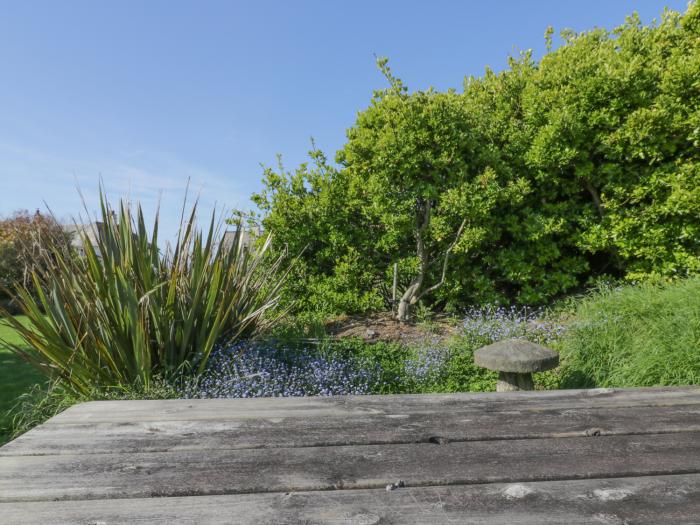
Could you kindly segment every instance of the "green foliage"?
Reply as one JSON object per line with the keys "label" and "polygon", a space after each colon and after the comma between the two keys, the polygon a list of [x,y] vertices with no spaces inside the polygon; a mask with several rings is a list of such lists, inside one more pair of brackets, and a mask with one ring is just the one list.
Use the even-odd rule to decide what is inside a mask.
{"label": "green foliage", "polygon": [[669,283],[654,284],[650,282],[619,288],[602,288],[578,303],[573,322],[559,345],[563,361],[562,382],[563,387],[627,387],[700,384],[700,278],[691,278]]}
{"label": "green foliage", "polygon": [[427,290],[436,289],[442,281],[442,272],[450,269],[445,260],[449,251],[453,266],[472,274],[470,261],[491,243],[493,232],[499,230],[497,209],[516,205],[527,190],[525,179],[500,180],[493,167],[479,160],[479,142],[462,97],[450,92],[421,91],[408,95],[388,69],[384,60],[379,63],[392,84],[388,90],[376,92],[369,108],[360,114],[354,127],[348,131],[348,141],[337,157],[372,217],[371,222],[378,225],[375,235],[375,248],[386,253],[385,268],[396,262],[404,269],[416,268],[408,274],[412,286],[417,286],[412,301],[421,297]]}
{"label": "green foliage", "polygon": [[450,346],[450,353],[451,357],[448,361],[444,377],[444,382],[439,391],[450,392],[472,392],[495,391],[498,374],[475,365],[473,359],[473,352],[482,346],[473,344],[468,337],[454,339]]}
{"label": "green foliage", "polygon": [[344,173],[329,165],[324,155],[314,148],[310,153],[312,164],[302,164],[294,173],[285,171],[280,162],[277,172],[269,168],[265,170],[263,191],[253,196],[254,202],[267,214],[263,222],[266,230],[276,232],[276,249],[301,254],[284,291],[287,302],[294,301],[298,310],[328,315],[352,311],[364,311],[381,307],[383,303],[382,297],[374,290],[377,277],[374,271],[378,263],[372,260],[372,244],[373,232],[364,215],[362,202],[351,194]]}
{"label": "green foliage", "polygon": [[368,369],[375,369],[379,371],[379,377],[373,393],[378,394],[392,394],[413,392],[410,378],[405,374],[405,364],[411,351],[408,347],[397,343],[387,343],[383,342],[367,343],[358,338],[347,338],[326,345],[323,351],[351,359],[360,367]]}
{"label": "green foliage", "polygon": [[[379,376],[372,393],[379,394],[403,394],[494,391],[497,377],[496,373],[474,365],[473,352],[482,345],[475,346],[468,337],[457,337],[448,342],[436,345],[416,344],[409,345],[382,342],[368,343],[356,338],[341,340],[327,345],[325,351],[335,353],[352,360],[360,367],[366,370],[377,370]],[[539,388],[543,388],[547,380],[537,377],[545,374],[536,374]]]}
{"label": "green foliage", "polygon": [[[8,413],[20,395],[35,385],[45,382],[45,377],[18,356],[14,354],[0,343],[0,445],[4,441],[3,436],[9,438],[8,434],[11,424],[11,418]],[[21,339],[14,330],[5,324],[0,317],[0,340],[9,340],[16,344],[21,344]],[[20,317],[19,322],[26,322],[26,320]]]}
{"label": "green foliage", "polygon": [[582,253],[597,254],[599,261],[616,268],[632,279],[650,276],[679,276],[700,271],[699,227],[697,219],[700,215],[700,47],[697,29],[700,5],[693,2],[684,16],[667,11],[658,25],[645,27],[634,15],[613,32],[598,30],[569,36],[567,44],[542,60],[533,81],[524,94],[524,104],[529,109],[524,122],[531,131],[531,146],[525,153],[526,163],[540,182],[573,204],[567,217],[577,249]]}
{"label": "green foliage", "polygon": [[[399,290],[405,290],[425,269],[427,286],[441,282],[444,254],[455,241],[443,283],[429,299],[438,306],[457,307],[474,302],[540,304],[570,292],[601,275],[632,280],[690,275],[700,272],[700,4],[692,2],[684,15],[667,10],[658,23],[644,27],[635,15],[613,31],[598,29],[583,33],[563,32],[565,43],[536,62],[529,52],[510,58],[507,70],[465,80],[464,92],[409,91],[381,58],[378,63],[390,86],[375,93],[368,108],[360,113],[332,167],[317,149],[311,152],[312,162],[292,172],[266,170],[263,191],[254,197],[264,214],[263,224],[279,234],[280,245],[305,250],[297,279],[290,281],[289,297],[303,297],[301,309],[333,313],[365,311],[388,306],[393,264],[399,265]],[[416,250],[420,227],[417,215],[429,206],[432,218],[423,235],[426,257],[423,261]]]}
{"label": "green foliage", "polygon": [[80,397],[55,382],[51,382],[44,385],[33,385],[28,391],[24,392],[15,399],[14,404],[7,414],[9,422],[5,430],[7,439],[11,440],[40,424],[80,401]]}
{"label": "green foliage", "polygon": [[279,290],[286,274],[281,268],[282,255],[270,261],[265,257],[271,239],[266,240],[258,250],[251,251],[243,245],[239,234],[229,248],[217,241],[218,230],[214,215],[204,235],[195,225],[196,206],[184,217],[176,244],[163,255],[158,246],[158,217],[149,233],[140,205],[134,214],[126,203],[120,203],[118,220],[101,194],[101,219],[97,244],[93,246],[86,233],[82,233],[84,257],[53,247],[46,257],[46,264],[31,273],[37,293],[36,298],[26,286],[19,286],[16,299],[26,316],[27,324],[9,316],[6,320],[22,339],[21,344],[5,340],[7,346],[49,376],[60,380],[76,394],[85,395],[92,391],[115,387],[150,389],[152,379],[158,375],[167,377],[195,366],[195,372],[202,370],[214,345],[223,339],[234,340],[251,335],[275,319],[266,313],[277,304]]}
{"label": "green foliage", "polygon": [[430,329],[432,325],[432,321],[434,316],[434,313],[430,307],[424,302],[421,302],[417,304],[415,311],[415,319],[418,324],[426,329]]}
{"label": "green foliage", "polygon": [[[360,340],[343,340],[328,347],[332,350],[358,360],[363,368],[382,372],[376,393],[478,392],[495,390],[497,374],[473,364],[473,352],[508,333],[550,346],[561,352],[561,365],[555,370],[534,374],[535,389],[614,387],[673,386],[700,384],[700,278],[694,277],[670,282],[645,282],[633,285],[603,285],[584,297],[570,300],[535,325],[524,321],[518,324],[525,332],[513,333],[515,326],[510,319],[496,316],[476,323],[467,324],[462,332],[445,343],[434,345],[427,342],[408,346],[395,343],[366,343]],[[563,330],[558,329],[563,321],[567,327]]]}
{"label": "green foliage", "polygon": [[32,215],[23,210],[14,212],[10,217],[0,220],[0,300],[8,299],[16,285],[20,283],[26,285],[30,284],[30,275],[33,268],[41,265],[45,258],[46,251],[52,246],[66,246],[69,240],[69,235],[52,216],[41,214],[38,210]]}
{"label": "green foliage", "polygon": [[23,268],[20,262],[19,252],[14,242],[0,242],[0,299],[5,299],[9,298],[8,290],[14,287],[14,283],[21,281],[23,276]]}

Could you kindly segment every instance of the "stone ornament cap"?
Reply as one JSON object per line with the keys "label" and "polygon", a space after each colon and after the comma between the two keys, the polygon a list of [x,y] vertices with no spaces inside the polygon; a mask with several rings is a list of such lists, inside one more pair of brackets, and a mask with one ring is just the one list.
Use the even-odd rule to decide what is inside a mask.
{"label": "stone ornament cap", "polygon": [[548,370],[555,368],[559,362],[559,356],[557,352],[537,344],[521,339],[510,339],[500,341],[476,350],[474,354],[474,363],[488,369],[501,372],[519,373],[523,374]]}

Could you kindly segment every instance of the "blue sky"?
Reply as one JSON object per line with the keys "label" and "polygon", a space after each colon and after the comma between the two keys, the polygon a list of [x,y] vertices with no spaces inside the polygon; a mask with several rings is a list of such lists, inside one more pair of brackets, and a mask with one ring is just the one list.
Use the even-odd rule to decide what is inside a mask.
{"label": "blue sky", "polygon": [[343,142],[346,130],[369,101],[373,89],[385,86],[372,55],[388,56],[393,69],[412,89],[461,87],[465,75],[481,75],[485,66],[503,69],[508,55],[530,47],[538,58],[543,52],[545,27],[581,29],[618,26],[627,14],[637,10],[645,23],[660,16],[664,6],[683,11],[687,0],[473,1],[247,1],[45,1],[17,0],[0,4],[0,216],[18,209],[44,208],[44,200],[60,218],[68,219],[82,208],[75,186],[80,185],[91,210],[96,208],[96,189],[101,177],[112,199],[128,195],[152,213],[159,198],[167,233],[174,231],[187,178],[200,197],[202,212],[215,207],[250,208],[249,195],[260,188],[261,163],[273,166],[278,152],[289,169],[305,159],[311,135],[330,158]]}

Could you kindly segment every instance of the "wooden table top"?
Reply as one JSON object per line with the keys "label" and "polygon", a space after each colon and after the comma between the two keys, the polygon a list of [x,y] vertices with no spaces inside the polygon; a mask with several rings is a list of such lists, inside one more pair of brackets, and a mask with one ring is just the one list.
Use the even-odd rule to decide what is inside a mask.
{"label": "wooden table top", "polygon": [[420,524],[582,524],[700,524],[700,387],[611,389],[503,393],[246,399],[232,400],[103,401],[76,405],[0,449],[0,522],[10,524],[227,524],[231,523]]}

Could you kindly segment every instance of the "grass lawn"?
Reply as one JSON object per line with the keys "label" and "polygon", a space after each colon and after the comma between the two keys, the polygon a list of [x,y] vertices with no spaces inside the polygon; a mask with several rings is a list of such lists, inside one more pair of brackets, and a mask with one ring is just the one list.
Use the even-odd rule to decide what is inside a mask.
{"label": "grass lawn", "polygon": [[[33,385],[44,381],[43,376],[31,366],[14,354],[0,342],[0,445],[7,439],[5,435],[9,424],[7,412],[14,404],[18,396],[26,391]],[[20,339],[12,329],[0,320],[0,339],[20,343]]]}

